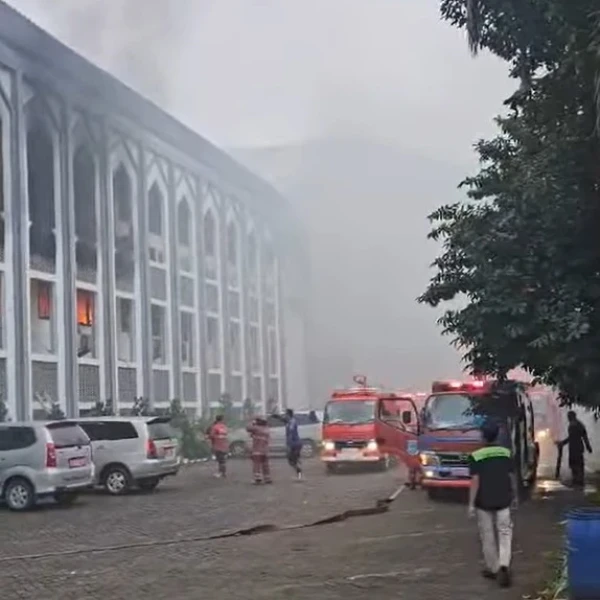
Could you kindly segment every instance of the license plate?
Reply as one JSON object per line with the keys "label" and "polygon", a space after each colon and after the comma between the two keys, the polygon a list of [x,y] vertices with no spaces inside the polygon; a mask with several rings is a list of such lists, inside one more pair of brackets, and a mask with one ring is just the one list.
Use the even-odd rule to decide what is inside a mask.
{"label": "license plate", "polygon": [[457,467],[459,468],[455,468],[452,470],[452,474],[457,477],[469,477],[470,473],[469,469],[465,467]]}
{"label": "license plate", "polygon": [[358,449],[352,448],[345,448],[347,449],[343,449],[341,454],[343,458],[357,458],[360,456],[360,452]]}
{"label": "license plate", "polygon": [[76,457],[78,458],[73,458],[69,459],[69,468],[77,468],[82,467],[87,465],[87,459],[84,457]]}
{"label": "license plate", "polygon": [[171,458],[174,456],[175,452],[175,448],[171,447],[169,447],[164,449],[164,454],[165,458]]}

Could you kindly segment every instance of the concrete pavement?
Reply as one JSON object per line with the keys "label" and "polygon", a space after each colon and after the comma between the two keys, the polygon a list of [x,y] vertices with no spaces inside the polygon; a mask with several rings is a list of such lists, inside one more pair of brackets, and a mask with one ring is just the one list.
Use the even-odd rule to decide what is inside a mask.
{"label": "concrete pavement", "polygon": [[316,460],[308,466],[306,482],[296,483],[283,461],[275,461],[276,485],[258,488],[250,484],[250,466],[245,462],[232,462],[230,480],[215,480],[207,466],[190,467],[154,494],[119,498],[90,496],[70,509],[47,509],[20,516],[0,510],[0,588],[9,598],[83,599],[194,599],[313,600],[401,598],[418,600],[521,598],[524,593],[532,592],[542,578],[546,556],[559,546],[561,531],[558,522],[565,505],[572,500],[568,492],[552,490],[522,506],[517,517],[515,548],[515,588],[505,592],[479,577],[479,552],[474,523],[467,520],[465,505],[450,502],[430,503],[422,492],[403,491],[385,514],[359,517],[338,523],[302,529],[268,532],[257,535],[208,540],[209,536],[258,524],[288,525],[310,523],[346,509],[369,507],[399,486],[402,472],[354,474],[327,477]]}

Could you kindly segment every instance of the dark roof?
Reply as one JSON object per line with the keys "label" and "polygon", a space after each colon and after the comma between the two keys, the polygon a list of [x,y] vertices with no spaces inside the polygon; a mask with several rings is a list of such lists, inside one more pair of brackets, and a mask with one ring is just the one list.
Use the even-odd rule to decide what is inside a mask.
{"label": "dark roof", "polygon": [[217,179],[224,179],[230,186],[251,195],[253,208],[267,216],[269,212],[285,210],[285,200],[272,186],[252,173],[218,148],[151,102],[108,73],[93,64],[50,35],[4,2],[0,0],[0,42],[17,51],[25,72],[52,82],[54,88],[67,93],[77,93],[88,100],[87,105],[92,105],[103,112],[118,114],[183,152],[202,165],[215,173]]}

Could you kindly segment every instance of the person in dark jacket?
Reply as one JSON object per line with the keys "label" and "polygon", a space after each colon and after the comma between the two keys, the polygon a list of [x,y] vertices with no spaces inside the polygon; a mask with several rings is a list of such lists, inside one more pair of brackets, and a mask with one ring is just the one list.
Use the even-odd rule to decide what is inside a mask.
{"label": "person in dark jacket", "polygon": [[567,413],[568,421],[568,437],[564,440],[557,443],[561,448],[568,444],[569,456],[569,465],[572,475],[572,482],[574,487],[584,487],[585,483],[585,463],[584,452],[587,448],[588,453],[592,452],[591,446],[585,426],[577,418],[576,412],[571,410]]}

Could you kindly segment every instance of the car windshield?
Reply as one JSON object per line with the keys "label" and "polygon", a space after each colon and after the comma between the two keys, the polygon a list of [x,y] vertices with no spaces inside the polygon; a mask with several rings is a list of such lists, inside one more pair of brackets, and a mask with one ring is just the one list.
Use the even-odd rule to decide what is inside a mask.
{"label": "car windshield", "polygon": [[84,446],[89,444],[90,440],[88,436],[82,428],[78,424],[66,422],[64,423],[53,423],[46,426],[57,449],[64,448]]}
{"label": "car windshield", "polygon": [[326,407],[323,419],[324,423],[334,424],[338,423],[343,424],[366,424],[374,422],[375,408],[375,400],[364,400],[362,401],[344,401],[330,402]]}
{"label": "car windshield", "polygon": [[440,395],[432,395],[428,400],[424,412],[425,416],[424,420],[429,429],[474,428],[481,426],[482,416],[474,414],[473,410],[474,404],[472,397],[464,394],[442,394]]}

